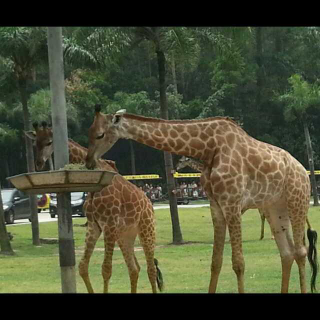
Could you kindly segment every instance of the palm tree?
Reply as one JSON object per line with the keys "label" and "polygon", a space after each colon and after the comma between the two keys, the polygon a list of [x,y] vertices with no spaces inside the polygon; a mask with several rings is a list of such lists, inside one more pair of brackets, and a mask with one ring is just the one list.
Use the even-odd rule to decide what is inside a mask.
{"label": "palm tree", "polygon": [[286,121],[293,121],[297,118],[302,124],[304,131],[307,152],[309,165],[311,185],[314,201],[314,206],[319,206],[316,181],[315,175],[313,155],[313,151],[310,136],[308,125],[308,119],[309,117],[307,112],[308,108],[314,106],[318,107],[320,102],[320,87],[316,82],[312,85],[306,81],[302,79],[301,75],[297,74],[293,74],[288,80],[288,81],[291,86],[290,90],[286,93],[278,97],[279,101],[282,101],[286,103],[284,114]]}
{"label": "palm tree", "polygon": [[[166,72],[165,68],[166,64],[165,49],[164,43],[165,39],[165,35],[168,30],[167,28],[155,27],[135,27],[134,31],[136,38],[136,42],[145,40],[149,40],[154,46],[155,53],[157,54],[158,70],[159,74],[160,108],[161,118],[168,119],[168,107],[166,93],[166,77],[165,79]],[[175,188],[175,183],[173,175],[174,170],[172,156],[169,152],[164,152],[164,157],[166,173],[171,216],[173,235],[173,244],[183,243],[182,233],[180,227],[176,196],[174,192]]]}
{"label": "palm tree", "polygon": [[[42,62],[47,60],[47,55],[46,36],[45,29],[40,27],[0,27],[0,56],[11,62],[12,68],[12,72],[15,78],[22,105],[25,131],[31,130],[30,113],[29,114],[28,104],[29,94],[28,87],[30,80],[35,80],[36,76],[35,70],[37,65]],[[31,207],[32,231],[33,245],[40,245],[39,232],[39,227],[37,211],[37,199],[35,195],[31,195],[30,198]],[[25,137],[26,147],[26,153],[28,172],[35,171],[33,149],[31,140]]]}

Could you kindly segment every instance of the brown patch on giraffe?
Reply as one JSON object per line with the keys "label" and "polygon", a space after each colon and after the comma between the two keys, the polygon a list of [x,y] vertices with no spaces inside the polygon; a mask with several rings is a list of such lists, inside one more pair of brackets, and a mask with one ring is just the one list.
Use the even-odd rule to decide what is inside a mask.
{"label": "brown patch on giraffe", "polygon": [[218,183],[213,186],[213,192],[218,194],[222,194],[226,189],[223,181],[222,181]]}
{"label": "brown patch on giraffe", "polygon": [[175,148],[176,144],[174,140],[169,138],[168,139],[168,143],[171,148]]}
{"label": "brown patch on giraffe", "polygon": [[179,138],[176,140],[176,149],[177,151],[182,149],[185,145],[185,142],[183,141]]}
{"label": "brown patch on giraffe", "polygon": [[170,129],[167,124],[161,124],[159,128],[161,132],[163,137],[167,138],[169,133],[169,129]]}
{"label": "brown patch on giraffe", "polygon": [[226,135],[226,142],[229,146],[229,147],[233,149],[235,145],[235,135],[234,133],[230,133]]}
{"label": "brown patch on giraffe", "polygon": [[204,133],[208,135],[209,137],[213,137],[214,136],[214,132],[213,127],[212,129],[209,125],[204,131]]}
{"label": "brown patch on giraffe", "polygon": [[162,137],[162,132],[158,129],[157,129],[153,131],[153,135],[158,137]]}
{"label": "brown patch on giraffe", "polygon": [[125,208],[125,209],[127,212],[132,211],[134,210],[134,206],[132,202],[128,202],[124,204]]}
{"label": "brown patch on giraffe", "polygon": [[190,125],[186,126],[186,129],[188,133],[189,133],[191,137],[198,137],[199,133],[199,130],[197,125]]}
{"label": "brown patch on giraffe", "polygon": [[206,141],[210,138],[209,137],[206,133],[202,131],[200,134],[199,138],[203,141],[205,142]]}
{"label": "brown patch on giraffe", "polygon": [[283,178],[282,174],[278,171],[274,174],[273,179],[278,180],[282,180]]}
{"label": "brown patch on giraffe", "polygon": [[236,176],[238,174],[239,170],[236,170],[234,166],[231,164],[230,169],[230,173],[232,176]]}
{"label": "brown patch on giraffe", "polygon": [[138,201],[138,199],[137,194],[133,192],[131,195],[131,202],[134,203],[137,201]]}
{"label": "brown patch on giraffe", "polygon": [[200,159],[203,157],[203,152],[201,151],[197,151],[199,152],[195,154],[195,158]]}
{"label": "brown patch on giraffe", "polygon": [[260,171],[264,173],[267,173],[271,171],[271,163],[268,162],[268,161],[263,161],[261,166],[260,164]]}
{"label": "brown patch on giraffe", "polygon": [[221,162],[225,164],[229,164],[231,159],[230,158],[229,156],[224,154],[223,152],[220,156]]}
{"label": "brown patch on giraffe", "polygon": [[107,202],[105,204],[107,209],[111,209],[113,206],[114,205],[112,201]]}
{"label": "brown patch on giraffe", "polygon": [[199,139],[196,139],[194,138],[190,140],[189,145],[192,148],[194,148],[198,150],[201,150],[205,148],[205,144]]}
{"label": "brown patch on giraffe", "polygon": [[207,147],[207,148],[211,149],[215,147],[215,142],[213,138],[212,138],[208,140],[206,145]]}
{"label": "brown patch on giraffe", "polygon": [[184,141],[189,141],[190,139],[190,137],[188,133],[183,132],[180,136]]}
{"label": "brown patch on giraffe", "polygon": [[180,125],[182,124],[178,125],[174,125],[171,127],[179,133],[182,133],[185,129],[184,130],[184,125]]}
{"label": "brown patch on giraffe", "polygon": [[146,145],[147,144],[151,147],[155,147],[156,144],[155,144],[154,140],[151,139],[147,139],[146,141]]}
{"label": "brown patch on giraffe", "polygon": [[175,139],[179,136],[177,131],[173,129],[171,129],[169,133],[171,138]]}

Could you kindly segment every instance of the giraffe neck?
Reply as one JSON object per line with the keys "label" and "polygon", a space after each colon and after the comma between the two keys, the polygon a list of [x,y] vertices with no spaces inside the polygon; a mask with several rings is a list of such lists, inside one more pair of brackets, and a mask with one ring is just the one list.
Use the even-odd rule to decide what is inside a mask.
{"label": "giraffe neck", "polygon": [[85,159],[87,151],[87,149],[71,139],[68,139],[69,157],[69,162],[72,163],[85,163]]}
{"label": "giraffe neck", "polygon": [[[69,157],[69,161],[70,163],[81,164],[81,163],[85,164],[85,161],[88,149],[82,146],[73,140],[72,139],[68,139]],[[100,159],[97,162],[97,166],[99,169],[103,169],[111,171],[115,171],[118,172],[113,161],[112,161]]]}
{"label": "giraffe neck", "polygon": [[230,119],[221,117],[210,118],[198,120],[165,120],[153,118],[148,118],[130,114],[124,114],[122,123],[118,126],[119,137],[124,138],[131,139],[157,149],[206,161],[213,156],[218,145],[219,136],[224,137],[229,133],[242,131],[242,135],[246,134],[235,122]]}
{"label": "giraffe neck", "polygon": [[190,160],[186,162],[186,165],[197,171],[202,172],[204,167],[203,163],[201,163],[195,160]]}

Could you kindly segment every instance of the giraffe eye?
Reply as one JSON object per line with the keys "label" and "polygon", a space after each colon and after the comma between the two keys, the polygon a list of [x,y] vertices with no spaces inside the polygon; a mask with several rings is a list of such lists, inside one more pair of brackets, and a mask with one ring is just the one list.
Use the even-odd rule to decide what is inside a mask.
{"label": "giraffe eye", "polygon": [[51,145],[53,141],[51,141],[47,143],[46,146],[50,146]]}
{"label": "giraffe eye", "polygon": [[103,133],[95,138],[98,140],[101,139],[104,137],[105,133]]}

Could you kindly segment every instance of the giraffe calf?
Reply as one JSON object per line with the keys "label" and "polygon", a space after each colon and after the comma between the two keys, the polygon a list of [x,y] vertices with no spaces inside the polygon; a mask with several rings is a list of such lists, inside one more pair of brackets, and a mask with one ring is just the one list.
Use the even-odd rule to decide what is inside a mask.
{"label": "giraffe calf", "polygon": [[[162,275],[158,265],[158,261],[154,259],[155,241],[155,220],[153,207],[151,202],[142,191],[119,174],[114,176],[111,185],[105,187],[99,192],[88,193],[84,208],[87,218],[87,229],[84,253],[79,264],[79,272],[90,294],[94,292],[90,281],[88,269],[90,259],[97,241],[102,232],[104,237],[105,249],[105,254],[102,266],[102,274],[104,281],[104,293],[108,292],[109,281],[112,273],[112,257],[115,244],[117,242],[121,250],[128,268],[131,285],[131,292],[136,294],[140,267],[134,253],[134,243],[137,235],[139,236],[141,244],[144,250],[147,263],[147,270],[153,293],[157,293],[157,287],[161,291],[163,287]],[[51,156],[53,152],[53,135],[52,128],[49,128],[46,123],[42,123],[42,128],[34,124],[35,131],[24,132],[28,137],[36,141],[37,156],[36,159],[36,166],[37,170],[42,170],[46,162]],[[69,163],[84,163],[87,152],[87,149],[83,147],[71,139],[68,140],[69,158]],[[114,161],[100,159],[96,162],[96,166],[100,169],[118,172],[116,167]]]}

